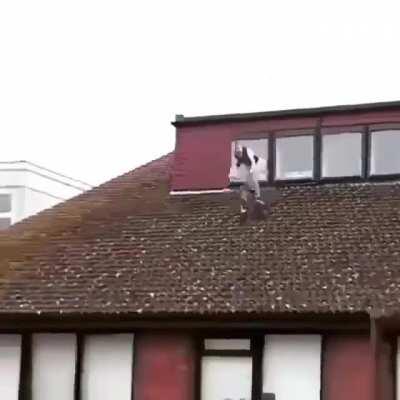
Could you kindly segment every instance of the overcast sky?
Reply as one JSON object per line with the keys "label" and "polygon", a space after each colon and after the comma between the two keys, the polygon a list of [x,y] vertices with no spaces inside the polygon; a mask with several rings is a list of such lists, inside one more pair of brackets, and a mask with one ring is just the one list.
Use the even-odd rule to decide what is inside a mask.
{"label": "overcast sky", "polygon": [[170,123],[176,114],[194,115],[260,111],[276,109],[393,100],[400,100],[399,2],[376,0],[319,1],[300,0],[290,1],[180,0],[144,1],[103,0],[0,0],[0,161],[26,159],[93,184],[100,183],[170,151],[174,145],[174,130]]}

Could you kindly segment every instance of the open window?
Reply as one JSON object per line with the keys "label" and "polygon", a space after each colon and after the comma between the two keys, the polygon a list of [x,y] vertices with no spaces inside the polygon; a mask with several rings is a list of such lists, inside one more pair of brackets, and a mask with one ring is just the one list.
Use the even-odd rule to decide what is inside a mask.
{"label": "open window", "polygon": [[242,400],[251,400],[252,392],[252,377],[253,361],[250,346],[250,339],[205,339],[201,365],[201,400],[219,400],[223,399]]}
{"label": "open window", "polygon": [[259,181],[266,181],[268,176],[268,139],[266,138],[259,139],[239,140],[232,142],[231,149],[231,166],[229,176],[231,182],[241,182],[245,181],[245,166],[243,165],[237,168],[237,161],[234,155],[235,149],[238,146],[246,147],[252,150],[259,160],[255,164],[255,172],[257,177]]}
{"label": "open window", "polygon": [[304,135],[302,136],[298,136],[278,137],[276,140],[276,157],[275,178],[279,180],[306,179],[313,177],[313,166],[314,162],[313,158],[314,150],[314,135]]}
{"label": "open window", "polygon": [[322,139],[322,177],[326,178],[331,177],[340,177],[361,176],[362,172],[362,132],[344,132],[342,133],[328,134],[323,134]]}
{"label": "open window", "polygon": [[383,175],[400,174],[400,128],[396,129],[384,130],[376,130],[371,133],[370,167],[370,175]]}

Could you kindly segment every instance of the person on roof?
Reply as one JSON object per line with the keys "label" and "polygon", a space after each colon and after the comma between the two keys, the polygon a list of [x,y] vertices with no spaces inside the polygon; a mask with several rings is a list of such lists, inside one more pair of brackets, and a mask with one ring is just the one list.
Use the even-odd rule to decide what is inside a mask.
{"label": "person on roof", "polygon": [[259,157],[249,148],[245,146],[236,145],[235,148],[234,156],[236,160],[236,164],[237,168],[243,167],[242,168],[244,171],[244,178],[245,184],[242,190],[241,196],[243,201],[241,207],[241,213],[247,212],[246,206],[247,200],[247,192],[254,193],[257,202],[261,205],[266,205],[261,199],[260,186],[257,174],[255,168],[259,161]]}

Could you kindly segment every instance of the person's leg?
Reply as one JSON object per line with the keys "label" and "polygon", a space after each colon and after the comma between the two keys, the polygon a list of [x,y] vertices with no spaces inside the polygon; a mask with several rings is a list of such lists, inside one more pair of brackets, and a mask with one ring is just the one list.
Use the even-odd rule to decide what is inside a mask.
{"label": "person's leg", "polygon": [[249,172],[247,176],[247,183],[250,188],[250,189],[254,190],[256,199],[259,199],[260,197],[260,186],[258,181],[255,176],[254,172],[252,173]]}
{"label": "person's leg", "polygon": [[247,212],[247,204],[249,189],[247,185],[248,184],[245,184],[240,186],[240,190],[241,208],[241,213],[243,213]]}

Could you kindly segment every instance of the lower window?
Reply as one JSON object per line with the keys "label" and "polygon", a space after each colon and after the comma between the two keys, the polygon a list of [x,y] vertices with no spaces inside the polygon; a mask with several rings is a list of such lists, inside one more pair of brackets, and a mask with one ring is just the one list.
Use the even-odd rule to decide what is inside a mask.
{"label": "lower window", "polygon": [[21,358],[21,335],[8,335],[2,334],[0,337],[0,399],[9,400],[18,400],[20,376]]}
{"label": "lower window", "polygon": [[321,336],[317,335],[291,335],[266,335],[263,360],[263,393],[274,393],[276,400],[320,400],[321,366]]}
{"label": "lower window", "polygon": [[133,362],[133,334],[120,334],[86,335],[80,341],[75,333],[40,333],[31,335],[5,334],[0,334],[0,400],[19,400],[21,393],[28,393],[30,400],[74,400],[76,396],[77,383],[76,379],[80,377],[80,387],[79,400],[131,400],[132,396]]}
{"label": "lower window", "polygon": [[214,339],[205,339],[203,343],[203,355],[201,365],[201,375],[202,379],[201,386],[201,400],[251,400],[252,394],[252,386],[253,360],[250,339]]}
{"label": "lower window", "polygon": [[201,387],[202,393],[201,400],[251,400],[252,386],[252,359],[249,357],[241,357],[207,356],[202,359],[202,385]]}
{"label": "lower window", "polygon": [[74,387],[77,350],[75,334],[34,334],[32,340],[32,400],[74,400]]}
{"label": "lower window", "polygon": [[132,384],[133,344],[133,334],[116,334],[114,335],[90,335],[85,337],[84,342],[83,366],[82,375],[82,400],[131,400]]}

